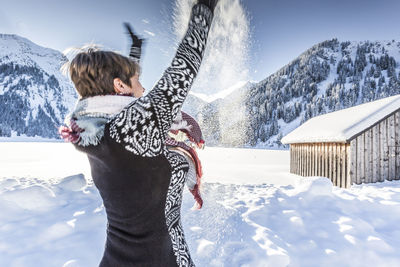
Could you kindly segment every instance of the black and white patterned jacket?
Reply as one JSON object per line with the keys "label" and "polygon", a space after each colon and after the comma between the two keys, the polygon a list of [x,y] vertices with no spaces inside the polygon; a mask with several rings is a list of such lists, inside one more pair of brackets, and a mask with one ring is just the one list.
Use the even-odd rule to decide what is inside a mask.
{"label": "black and white patterned jacket", "polygon": [[93,180],[103,199],[108,221],[106,247],[100,266],[194,266],[185,239],[180,218],[180,211],[182,199],[182,193],[188,168],[188,163],[183,156],[167,150],[164,144],[173,121],[179,112],[199,69],[206,45],[206,41],[213,15],[208,6],[198,4],[193,7],[188,29],[170,66],[155,86],[147,95],[132,102],[106,124],[104,130],[104,135],[98,145],[81,146],[75,145],[78,149],[86,153],[90,163]]}

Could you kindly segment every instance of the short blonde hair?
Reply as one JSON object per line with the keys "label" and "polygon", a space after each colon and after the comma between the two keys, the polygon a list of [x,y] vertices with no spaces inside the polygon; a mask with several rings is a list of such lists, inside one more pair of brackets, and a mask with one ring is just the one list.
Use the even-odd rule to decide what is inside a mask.
{"label": "short blonde hair", "polygon": [[67,68],[71,79],[78,93],[82,98],[99,95],[115,94],[113,80],[118,77],[124,83],[131,86],[130,79],[133,76],[139,71],[139,65],[133,60],[112,51],[103,51],[95,48],[91,48],[86,51],[80,52],[69,63]]}

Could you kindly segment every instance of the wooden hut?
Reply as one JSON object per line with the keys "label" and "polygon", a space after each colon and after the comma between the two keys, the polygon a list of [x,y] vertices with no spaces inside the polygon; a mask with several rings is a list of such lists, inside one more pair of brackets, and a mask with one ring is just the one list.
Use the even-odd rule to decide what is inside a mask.
{"label": "wooden hut", "polygon": [[312,118],[284,137],[281,142],[285,144],[290,144],[290,172],[303,176],[319,176],[328,177],[334,185],[349,188],[353,183],[358,184],[400,179],[400,95],[386,98]]}

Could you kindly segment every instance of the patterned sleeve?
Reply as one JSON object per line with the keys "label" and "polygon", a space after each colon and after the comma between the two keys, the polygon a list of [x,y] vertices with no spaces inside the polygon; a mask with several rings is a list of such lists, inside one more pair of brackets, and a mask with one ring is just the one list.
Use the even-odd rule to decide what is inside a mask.
{"label": "patterned sleeve", "polygon": [[187,32],[179,46],[176,54],[170,66],[147,96],[139,98],[128,106],[110,122],[109,126],[110,136],[116,141],[124,145],[126,149],[137,155],[152,157],[159,155],[162,151],[167,134],[173,121],[181,109],[182,105],[197,74],[202,60],[213,14],[207,6],[200,4],[196,4],[193,8]]}
{"label": "patterned sleeve", "polygon": [[155,86],[149,95],[154,103],[154,106],[164,134],[168,132],[173,121],[180,110],[199,69],[205,49],[206,41],[212,18],[212,12],[207,6],[200,4],[194,6],[188,28],[187,32],[178,48],[177,52],[170,67],[166,70],[162,77]]}

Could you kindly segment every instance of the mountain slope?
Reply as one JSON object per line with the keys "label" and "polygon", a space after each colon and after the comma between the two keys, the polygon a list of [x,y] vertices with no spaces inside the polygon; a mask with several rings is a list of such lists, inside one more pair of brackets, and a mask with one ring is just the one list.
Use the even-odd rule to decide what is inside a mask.
{"label": "mountain slope", "polygon": [[[202,128],[206,140],[209,145],[238,146],[282,147],[279,139],[312,117],[400,93],[400,42],[391,41],[385,42],[339,42],[336,38],[315,45],[277,72],[258,83],[247,83],[236,89],[229,95],[208,103],[193,95],[189,95],[183,110],[197,118]],[[77,96],[69,80],[60,73],[59,68],[66,59],[60,52],[38,46],[26,39],[15,35],[0,34],[0,136],[22,135],[58,138],[56,129],[74,103]]]}
{"label": "mountain slope", "polygon": [[[282,147],[279,139],[312,117],[400,93],[400,42],[391,41],[387,42],[339,42],[337,38],[317,44],[274,74],[249,88],[243,102],[246,107],[245,116],[239,115],[248,122],[241,135],[245,137],[234,145],[238,146]],[[214,114],[217,119],[205,121],[203,127],[208,128],[213,127],[220,136],[216,139],[210,139],[213,143],[221,145],[232,145],[228,142],[224,142],[224,137],[230,134],[229,130],[222,131],[218,119],[218,108]],[[230,99],[226,98],[213,105],[229,105]]]}
{"label": "mountain slope", "polygon": [[237,88],[232,93],[222,98],[220,98],[207,104],[202,110],[199,117],[199,124],[201,125],[207,145],[220,145],[232,147],[241,146],[246,143],[248,138],[245,133],[250,130],[250,121],[248,118],[248,113],[246,110],[246,102],[245,102],[248,92],[255,84],[251,82],[248,82]]}
{"label": "mountain slope", "polygon": [[22,135],[33,136],[39,136],[49,138],[58,138],[57,128],[61,123],[66,114],[72,107],[77,96],[72,85],[66,77],[61,74],[60,69],[61,65],[67,60],[60,52],[39,46],[26,39],[16,35],[0,34],[0,136]]}

